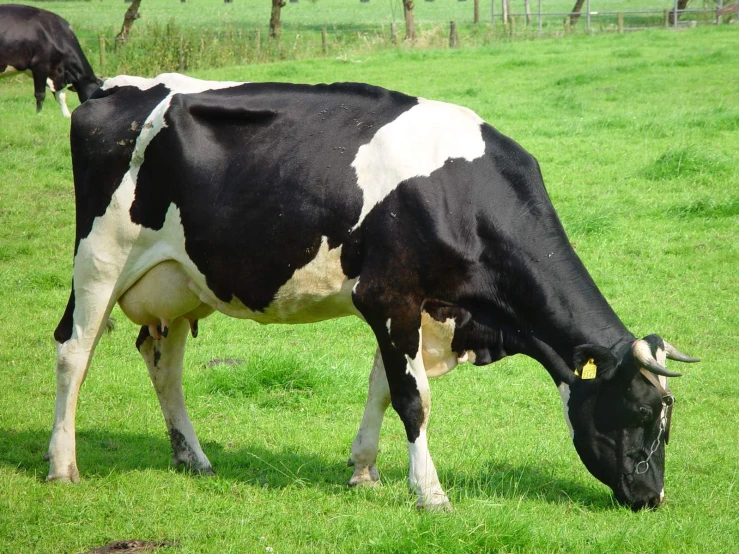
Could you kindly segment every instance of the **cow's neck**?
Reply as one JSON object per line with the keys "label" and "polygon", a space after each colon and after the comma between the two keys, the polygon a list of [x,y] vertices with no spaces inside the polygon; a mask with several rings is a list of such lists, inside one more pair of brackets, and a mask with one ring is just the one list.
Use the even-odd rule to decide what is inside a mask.
{"label": "cow's neck", "polygon": [[[618,360],[634,338],[615,313],[601,293],[570,244],[558,219],[552,210],[552,216],[537,217],[535,221],[521,222],[526,228],[515,229],[523,239],[515,251],[513,263],[515,268],[506,281],[498,281],[498,286],[507,289],[507,297],[511,304],[506,310],[516,326],[514,332],[521,335],[521,351],[542,363],[557,384],[572,381],[574,350],[584,344],[592,344],[608,348]],[[529,241],[533,229],[533,235],[542,238],[537,241]]]}

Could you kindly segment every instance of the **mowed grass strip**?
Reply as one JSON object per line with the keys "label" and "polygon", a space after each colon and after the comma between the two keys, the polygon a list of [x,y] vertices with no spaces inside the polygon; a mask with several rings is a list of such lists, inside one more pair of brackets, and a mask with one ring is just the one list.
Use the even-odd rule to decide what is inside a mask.
{"label": "mowed grass strip", "polygon": [[738,32],[730,28],[544,40],[460,51],[385,52],[351,61],[319,60],[203,71],[196,77],[306,82],[365,81],[423,96],[467,105],[538,157],[552,199],[580,256],[618,314],[637,336],[657,332],[702,363],[680,368],[686,376],[670,381],[677,400],[666,470],[667,504],[655,512],[633,513],[614,504],[609,490],[588,474],[570,443],[557,393],[544,369],[526,358],[514,357],[482,369],[466,365],[432,383],[431,452],[456,510],[448,514],[417,513],[407,487],[407,456],[404,433],[396,415],[389,410],[383,430],[379,466],[384,486],[370,490],[348,490],[345,462],[361,416],[375,342],[364,324],[350,318],[305,326],[261,326],[216,315],[201,322],[200,337],[189,342],[185,365],[185,390],[192,420],[218,475],[213,479],[196,478],[172,469],[164,422],[142,361],[134,347],[137,329],[116,309],[117,329],[101,341],[81,393],[78,414],[78,459],[83,481],[77,486],[46,485],[47,463],[42,460],[51,428],[55,388],[53,331],[67,302],[74,235],[74,202],[67,135],[69,126],[52,100],[36,117],[30,79],[17,78],[0,82],[0,393],[0,552],[82,552],[118,539],[177,540],[176,552],[738,552],[737,480],[739,472],[737,306],[738,215],[739,69],[733,59]]}

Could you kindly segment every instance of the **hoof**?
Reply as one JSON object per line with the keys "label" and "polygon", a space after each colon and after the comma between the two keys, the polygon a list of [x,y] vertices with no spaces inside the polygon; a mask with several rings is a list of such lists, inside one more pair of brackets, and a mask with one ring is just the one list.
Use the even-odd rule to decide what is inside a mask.
{"label": "hoof", "polygon": [[356,467],[354,473],[349,482],[349,487],[363,487],[368,486],[373,487],[381,485],[378,471],[377,471],[375,464],[371,466],[362,466]]}
{"label": "hoof", "polygon": [[420,510],[438,512],[452,512],[452,506],[446,495],[433,495],[435,496],[428,500],[419,499],[416,505],[416,509]]}
{"label": "hoof", "polygon": [[173,459],[172,464],[175,468],[196,476],[211,477],[216,475],[214,471],[209,463],[203,464],[196,464],[189,460],[183,460]]}
{"label": "hoof", "polygon": [[214,477],[216,474],[212,468],[212,467],[208,466],[207,467],[199,469],[191,469],[192,473],[198,476],[203,477]]}
{"label": "hoof", "polygon": [[75,464],[71,462],[67,467],[65,471],[58,471],[50,470],[46,480],[47,482],[68,483],[80,483],[80,476]]}

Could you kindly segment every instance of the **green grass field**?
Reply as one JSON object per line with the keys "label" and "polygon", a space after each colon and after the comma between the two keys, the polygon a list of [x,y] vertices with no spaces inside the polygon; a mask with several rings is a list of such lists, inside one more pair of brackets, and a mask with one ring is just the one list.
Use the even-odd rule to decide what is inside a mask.
{"label": "green grass field", "polygon": [[[19,77],[0,82],[0,358],[0,553],[78,553],[117,539],[177,540],[176,553],[410,552],[739,552],[739,456],[737,310],[739,251],[739,67],[736,63],[737,28],[721,28],[499,43],[467,50],[393,50],[335,58],[214,69],[194,74],[206,78],[308,82],[364,81],[472,108],[539,158],[550,195],[581,258],[622,320],[638,336],[656,332],[702,363],[681,367],[686,376],[670,381],[677,400],[666,466],[666,505],[654,512],[633,513],[614,504],[609,490],[587,473],[570,442],[558,395],[543,367],[518,356],[482,369],[466,365],[432,382],[433,404],[429,441],[440,477],[456,509],[447,514],[417,512],[407,488],[407,453],[400,419],[389,410],[381,439],[379,466],[384,486],[370,491],[346,488],[352,470],[344,466],[362,411],[374,346],[370,331],[351,318],[307,326],[264,327],[215,315],[201,323],[199,339],[189,341],[184,383],[191,417],[218,476],[198,479],[169,467],[170,445],[155,394],[134,345],[137,329],[116,309],[117,330],[102,340],[81,393],[78,414],[78,460],[83,482],[73,487],[46,484],[45,452],[53,418],[55,349],[52,334],[68,299],[74,235],[73,192],[66,121],[50,99],[40,117],[35,115],[31,80]],[[241,366],[209,365],[216,358],[241,359]]]}

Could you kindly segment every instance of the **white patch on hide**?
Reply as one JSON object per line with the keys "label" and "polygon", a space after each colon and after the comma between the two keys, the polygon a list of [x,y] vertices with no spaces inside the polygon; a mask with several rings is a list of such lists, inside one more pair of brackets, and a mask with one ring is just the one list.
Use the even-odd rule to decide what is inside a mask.
{"label": "white patch on hide", "polygon": [[358,228],[369,212],[402,182],[413,177],[427,176],[442,167],[447,160],[460,158],[469,161],[479,158],[485,153],[485,145],[481,132],[482,119],[469,109],[445,103],[419,98],[419,104],[402,114],[398,118],[379,129],[370,142],[360,147],[352,164],[357,176],[357,183],[363,194],[363,208],[354,229]]}
{"label": "white patch on hide", "polygon": [[563,415],[566,422],[568,426],[571,437],[571,439],[574,439],[574,430],[570,419],[569,412],[570,386],[562,381],[558,387],[559,392],[561,397],[563,408]]}
{"label": "white patch on hide", "polygon": [[135,87],[143,91],[148,90],[160,84],[164,85],[171,90],[178,93],[189,94],[237,86],[245,84],[241,82],[215,81],[202,80],[175,73],[165,73],[152,78],[145,78],[136,76],[122,75],[106,79],[100,89],[107,90],[116,87]]}
{"label": "white patch on hide", "polygon": [[356,280],[347,278],[341,267],[341,246],[330,250],[328,243],[328,238],[324,236],[319,249],[314,259],[304,266],[296,270],[288,281],[280,287],[270,305],[262,312],[251,311],[236,299],[226,304],[216,299],[206,288],[205,281],[197,282],[201,299],[207,298],[209,304],[216,309],[234,317],[247,318],[263,324],[272,323],[308,323],[351,315],[360,316],[352,301],[352,291]]}
{"label": "white patch on hide", "polygon": [[451,349],[456,323],[453,318],[448,318],[443,322],[437,321],[426,312],[422,312],[422,348],[423,360],[427,376],[433,378],[444,374],[454,369],[459,362],[457,354]]}

